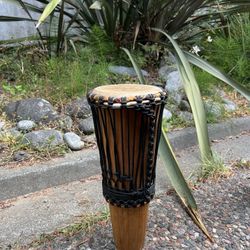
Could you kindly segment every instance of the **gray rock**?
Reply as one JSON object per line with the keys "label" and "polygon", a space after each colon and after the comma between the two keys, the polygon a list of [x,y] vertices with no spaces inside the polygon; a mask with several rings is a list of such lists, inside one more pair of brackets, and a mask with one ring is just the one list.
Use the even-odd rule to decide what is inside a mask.
{"label": "gray rock", "polygon": [[91,116],[91,109],[87,101],[87,99],[86,97],[82,97],[82,98],[77,99],[66,105],[65,110],[67,115],[71,116],[73,118],[79,118],[84,119],[90,116]]}
{"label": "gray rock", "polygon": [[70,116],[64,115],[60,116],[60,117],[57,122],[58,122],[58,126],[63,130],[66,131],[70,131],[72,127],[73,123],[73,121]]}
{"label": "gray rock", "polygon": [[31,99],[26,99],[11,103],[4,107],[4,111],[10,120],[11,119],[15,119],[19,121],[22,120],[32,120],[36,122],[48,123],[57,119],[58,115],[51,104],[47,101],[43,99],[39,98],[29,98]]}
{"label": "gray rock", "polygon": [[168,102],[172,103],[178,106],[179,106],[182,100],[182,94],[177,92],[172,92],[168,94]]}
{"label": "gray rock", "polygon": [[237,109],[237,105],[232,101],[226,98],[223,98],[223,102],[224,102],[223,106],[226,111],[228,112],[232,112],[236,110]]}
{"label": "gray rock", "polygon": [[178,106],[174,103],[173,102],[169,102],[169,100],[168,100],[165,106],[166,110],[167,109],[173,114],[177,113],[179,110]]}
{"label": "gray rock", "polygon": [[[120,66],[109,66],[108,69],[111,73],[122,75],[126,75],[130,76],[135,77],[137,76],[136,71],[135,72],[134,68],[130,67]],[[147,71],[143,70],[141,70],[141,71],[144,77],[145,76],[149,76],[149,73]]]}
{"label": "gray rock", "polygon": [[172,114],[168,109],[164,108],[163,113],[163,119],[166,119],[167,121],[171,119],[172,118]]}
{"label": "gray rock", "polygon": [[79,136],[72,132],[69,132],[64,134],[64,139],[67,144],[68,145],[70,149],[75,150],[80,150],[84,147],[84,143]]}
{"label": "gray rock", "polygon": [[24,151],[19,151],[15,152],[13,156],[13,160],[16,161],[20,162],[28,159],[29,157],[30,159],[30,155],[26,152]]}
{"label": "gray rock", "polygon": [[87,135],[84,137],[84,141],[87,143],[95,143],[96,141],[96,137],[94,133],[93,134]]}
{"label": "gray rock", "polygon": [[170,73],[169,73],[167,78],[166,83],[165,89],[169,92],[169,94],[173,92],[178,92],[183,90],[184,89],[183,86],[180,76],[178,71],[174,71]]}
{"label": "gray rock", "polygon": [[158,82],[152,82],[152,85],[155,86],[162,88],[164,88],[164,83]]}
{"label": "gray rock", "polygon": [[[8,146],[6,144],[2,143],[0,143],[0,152],[1,152],[8,148]],[[1,138],[1,134],[0,132],[0,136]]]}
{"label": "gray rock", "polygon": [[217,118],[221,117],[224,111],[223,105],[221,105],[221,104],[211,100],[207,100],[203,103],[205,104],[205,108],[206,112],[211,114],[212,115],[216,118]]}
{"label": "gray rock", "polygon": [[1,121],[0,122],[0,131],[4,129],[5,125],[5,122]]}
{"label": "gray rock", "polygon": [[183,100],[182,99],[179,105],[180,110],[185,111],[189,111],[190,113],[191,109],[190,104],[187,102],[189,101]]}
{"label": "gray rock", "polygon": [[168,75],[172,72],[177,70],[176,67],[167,65],[165,65],[161,67],[160,68],[158,71],[159,77],[165,81],[169,80],[168,79]]}
{"label": "gray rock", "polygon": [[12,129],[7,130],[7,133],[14,137],[14,138],[18,138],[22,137],[22,133],[15,128],[10,128]]}
{"label": "gray rock", "polygon": [[160,63],[161,66],[167,65],[172,66],[176,65],[176,59],[172,53],[170,52],[166,53],[163,57],[163,58]]}
{"label": "gray rock", "polygon": [[79,123],[79,130],[85,134],[90,134],[94,132],[94,125],[92,116],[90,117],[89,117],[85,119],[80,120]]}
{"label": "gray rock", "polygon": [[31,146],[32,148],[36,148],[36,149],[49,147],[54,146],[56,146],[64,144],[62,132],[55,130],[38,130],[40,131],[36,131],[30,132],[24,135],[23,140],[23,144],[27,144]]}
{"label": "gray rock", "polygon": [[216,94],[222,98],[225,98],[226,96],[226,94],[224,90],[220,89],[216,89],[215,92],[216,90]]}
{"label": "gray rock", "polygon": [[30,131],[36,126],[35,122],[34,122],[30,120],[21,120],[23,121],[19,121],[17,124],[18,131],[19,130],[26,132],[24,131]]}
{"label": "gray rock", "polygon": [[8,118],[12,120],[16,118],[16,114],[17,106],[18,106],[20,101],[15,101],[17,102],[12,102],[6,105],[3,109],[3,110],[6,114]]}
{"label": "gray rock", "polygon": [[193,121],[193,117],[192,113],[191,113],[187,111],[180,111],[178,115],[181,119],[188,123],[192,122]]}
{"label": "gray rock", "polygon": [[0,137],[4,138],[7,137],[12,137],[16,139],[18,139],[22,137],[22,133],[15,128],[10,128],[12,129],[4,130],[0,131]]}

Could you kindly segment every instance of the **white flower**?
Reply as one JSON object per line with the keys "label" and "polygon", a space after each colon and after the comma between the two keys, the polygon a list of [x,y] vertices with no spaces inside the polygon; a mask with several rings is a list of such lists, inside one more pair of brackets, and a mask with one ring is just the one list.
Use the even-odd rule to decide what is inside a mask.
{"label": "white flower", "polygon": [[209,37],[208,35],[207,40],[207,42],[211,43],[213,40],[210,35]]}
{"label": "white flower", "polygon": [[197,46],[199,45],[196,45],[192,47],[192,52],[199,56],[199,54],[197,54],[201,51],[199,47]]}

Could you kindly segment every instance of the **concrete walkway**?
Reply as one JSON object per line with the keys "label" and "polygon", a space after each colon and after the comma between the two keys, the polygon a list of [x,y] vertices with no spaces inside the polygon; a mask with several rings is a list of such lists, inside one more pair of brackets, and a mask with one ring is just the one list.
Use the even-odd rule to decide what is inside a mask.
{"label": "concrete walkway", "polygon": [[[102,197],[101,184],[101,179],[100,175],[92,175],[91,177],[59,186],[48,188],[41,191],[0,202],[0,248],[6,249],[8,245],[15,246],[26,244],[30,242],[43,233],[47,233],[52,232],[56,229],[61,228],[69,224],[77,221],[79,217],[85,214],[94,213],[103,208],[106,204]],[[213,150],[217,152],[225,161],[229,163],[236,160],[250,160],[250,136],[249,132],[245,132],[236,136],[232,136],[228,137],[223,140],[217,140],[212,144]],[[177,158],[185,175],[188,176],[199,168],[199,155],[197,145],[184,150],[178,151]],[[157,193],[164,193],[170,186],[166,177],[166,173],[159,158],[157,169]],[[96,151],[89,151],[90,156],[96,154]],[[95,167],[89,163],[88,168],[91,169]]]}

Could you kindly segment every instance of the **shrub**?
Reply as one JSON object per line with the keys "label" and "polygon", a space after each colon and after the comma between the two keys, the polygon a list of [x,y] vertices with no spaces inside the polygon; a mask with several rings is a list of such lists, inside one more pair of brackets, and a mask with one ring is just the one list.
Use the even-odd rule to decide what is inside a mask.
{"label": "shrub", "polygon": [[214,95],[215,82],[216,84],[218,81],[217,79],[210,74],[205,71],[198,68],[195,68],[193,69],[196,77],[197,82],[200,88],[201,94],[204,95]]}
{"label": "shrub", "polygon": [[[108,83],[110,75],[108,68],[109,63],[101,57],[95,56],[90,48],[86,47],[87,48],[81,48],[77,57],[73,51],[64,56],[56,57],[48,59],[47,57],[43,56],[39,58],[34,62],[28,55],[33,53],[33,49],[19,51],[17,56],[17,51],[15,50],[10,51],[4,55],[3,60],[8,59],[4,65],[0,66],[0,78],[4,79],[3,89],[6,93],[15,94],[14,98],[18,98],[22,94],[29,96],[39,95],[49,99],[53,102],[53,98],[55,100],[69,98],[78,95],[84,95],[87,90],[101,83],[103,84]],[[22,70],[21,72],[18,65],[22,65]]]}
{"label": "shrub", "polygon": [[250,62],[249,64],[250,58],[250,14],[245,14],[243,15],[238,15],[233,17],[229,20],[228,31],[228,35],[225,35],[222,30],[214,35],[215,36],[211,35],[212,39],[212,43],[205,43],[204,55],[214,64],[219,67],[243,85],[246,89],[250,90]]}

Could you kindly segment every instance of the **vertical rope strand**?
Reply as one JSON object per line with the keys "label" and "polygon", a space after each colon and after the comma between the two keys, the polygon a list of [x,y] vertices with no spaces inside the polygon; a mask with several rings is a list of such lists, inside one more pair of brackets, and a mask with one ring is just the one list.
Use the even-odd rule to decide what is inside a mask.
{"label": "vertical rope strand", "polygon": [[111,159],[109,147],[108,142],[108,133],[106,123],[106,118],[104,108],[101,108],[100,111],[101,116],[100,117],[102,122],[103,130],[103,136],[105,139],[105,147],[106,158],[107,166],[106,171],[109,177],[109,179],[108,181],[110,186],[112,183],[113,180],[115,187],[116,185],[116,180],[114,178],[114,173],[112,171],[111,163]]}
{"label": "vertical rope strand", "polygon": [[125,188],[125,184],[123,180],[122,182],[122,178],[125,176],[125,161],[124,157],[125,159],[124,150],[124,139],[123,132],[124,134],[123,128],[124,130],[123,121],[124,123],[123,114],[124,109],[120,109],[120,124],[121,128],[120,126],[121,136],[121,146],[122,156],[121,154],[122,160],[122,169],[120,177],[121,179],[120,179],[122,183],[122,188]]}
{"label": "vertical rope strand", "polygon": [[132,106],[127,104],[126,99],[117,99],[110,97],[107,102],[103,97],[96,99],[93,95],[88,98],[92,110],[97,142],[100,154],[100,158],[103,180],[103,192],[104,196],[109,203],[122,207],[137,207],[148,203],[153,197],[155,190],[155,170],[159,140],[160,139],[162,115],[164,106],[165,95],[163,93],[160,98],[153,95],[149,95],[144,99],[140,96],[135,97]]}
{"label": "vertical rope strand", "polygon": [[[109,115],[112,131],[112,134],[114,139],[113,148],[115,160],[115,174],[119,172],[119,163],[118,158],[117,141],[116,128],[115,119],[116,121],[115,116],[115,110],[113,109],[107,109],[107,111]],[[112,115],[111,113],[112,110]]]}
{"label": "vertical rope strand", "polygon": [[[130,118],[129,120],[130,115],[130,111],[128,109],[126,112],[126,118],[127,124],[126,128],[127,140],[127,161],[128,167],[127,165],[128,170],[128,174],[129,178],[133,177],[131,175],[131,169],[132,169],[130,157]],[[131,180],[128,184],[128,191],[130,188]]]}
{"label": "vertical rope strand", "polygon": [[103,156],[104,156],[103,152],[104,152],[103,148],[103,144],[99,129],[98,130],[98,125],[100,124],[97,107],[93,106],[90,108],[92,109],[93,117],[94,129],[95,127],[96,135],[97,144],[99,148],[99,150],[103,153],[101,154],[100,155],[100,161],[101,165],[102,173],[105,173],[105,162]]}
{"label": "vertical rope strand", "polygon": [[142,175],[140,175],[141,171],[140,170],[142,162],[143,162],[143,157],[142,159],[143,153],[144,138],[145,132],[145,128],[144,130],[145,124],[144,120],[144,116],[142,113],[141,118],[141,126],[139,138],[139,145],[140,149],[138,155],[137,163],[135,167],[135,175],[134,180],[136,188],[137,189],[138,189],[140,185],[140,180],[138,184],[138,177]]}

